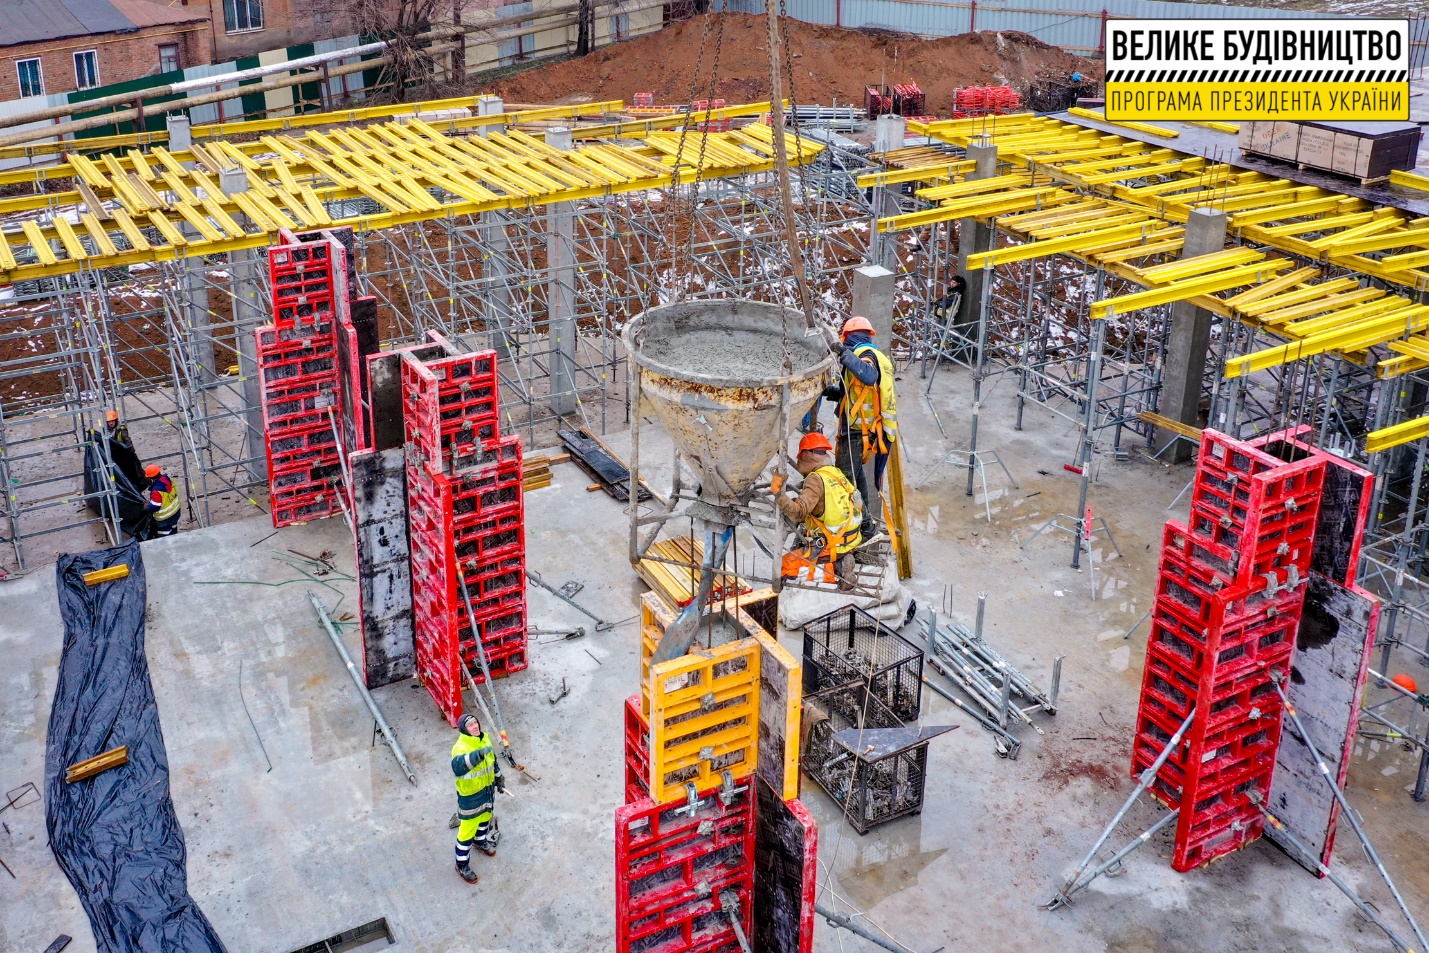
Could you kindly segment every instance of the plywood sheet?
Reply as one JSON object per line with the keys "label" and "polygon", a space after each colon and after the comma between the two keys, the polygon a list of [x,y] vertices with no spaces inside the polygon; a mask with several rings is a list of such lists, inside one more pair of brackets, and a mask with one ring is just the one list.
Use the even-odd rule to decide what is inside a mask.
{"label": "plywood sheet", "polygon": [[764,953],[812,953],[817,866],[817,828],[813,819],[798,800],[784,800],[761,778],[755,778],[757,787],[752,947]]}
{"label": "plywood sheet", "polygon": [[[1376,597],[1358,588],[1345,587],[1313,571],[1309,578],[1288,696],[1339,786],[1345,782],[1380,604]],[[1279,748],[1270,793],[1270,810],[1282,819],[1293,835],[1329,864],[1339,810],[1333,794],[1287,715]],[[1267,827],[1265,836],[1284,845],[1292,857],[1299,857],[1272,828]]]}
{"label": "plywood sheet", "polygon": [[802,674],[800,662],[772,638],[761,633],[755,635],[761,648],[759,729],[757,774],[785,799],[798,797],[800,776],[799,761],[800,724],[802,704]]}
{"label": "plywood sheet", "polygon": [[400,447],[381,451],[362,451],[351,455],[354,498],[356,560],[363,641],[364,673],[367,687],[374,688],[414,676],[416,668],[411,585],[405,473],[403,451]]}

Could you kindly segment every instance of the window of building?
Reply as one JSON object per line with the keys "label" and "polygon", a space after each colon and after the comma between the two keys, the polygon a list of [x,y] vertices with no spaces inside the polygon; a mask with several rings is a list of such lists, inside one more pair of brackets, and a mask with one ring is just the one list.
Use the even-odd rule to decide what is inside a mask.
{"label": "window of building", "polygon": [[159,73],[166,73],[181,69],[179,44],[167,43],[158,45],[159,59]]}
{"label": "window of building", "polygon": [[43,95],[44,91],[40,58],[17,60],[17,67],[20,96],[25,97]]}
{"label": "window of building", "polygon": [[259,30],[263,28],[263,17],[262,0],[224,0],[225,30],[230,33],[251,30]]}
{"label": "window of building", "polygon": [[76,83],[77,89],[82,90],[100,86],[97,51],[92,50],[74,53]]}

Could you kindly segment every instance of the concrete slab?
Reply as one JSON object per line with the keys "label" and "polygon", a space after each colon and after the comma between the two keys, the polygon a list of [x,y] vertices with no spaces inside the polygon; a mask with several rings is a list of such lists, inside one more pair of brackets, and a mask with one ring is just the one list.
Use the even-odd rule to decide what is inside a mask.
{"label": "concrete slab", "polygon": [[[621,798],[621,703],[637,689],[636,578],[627,565],[624,505],[585,490],[588,478],[568,464],[528,500],[530,564],[554,584],[580,579],[579,602],[620,625],[614,631],[532,647],[530,669],[497,684],[513,742],[539,783],[516,777],[499,805],[504,838],[498,858],[476,857],[481,883],[469,888],[451,871],[453,794],[445,760],[454,736],[423,689],[408,681],[375,692],[419,776],[411,786],[383,746],[372,746],[372,724],[305,598],[311,588],[340,612],[357,610],[351,580],[307,580],[273,554],[333,550],[343,573],[352,571],[351,537],[340,519],[273,532],[261,518],[145,544],[150,593],[148,652],[172,769],[172,793],[188,840],[190,889],[232,950],[280,953],[384,915],[405,951],[605,951],[613,929],[613,813]],[[840,823],[836,806],[809,782],[803,800],[820,822],[821,903],[851,903],[915,950],[1208,951],[1380,951],[1388,946],[1336,890],[1263,843],[1189,876],[1170,870],[1168,841],[1154,841],[1127,861],[1125,876],[1096,883],[1072,908],[1051,914],[1039,910],[1131,789],[1126,769],[1145,632],[1121,638],[1147,607],[1164,509],[1189,478],[1189,468],[1097,455],[1091,505],[1110,521],[1126,558],[1099,544],[1094,602],[1087,573],[1070,570],[1070,538],[1056,535],[1020,549],[1037,525],[1076,505],[1077,479],[1060,467],[1072,458],[1076,431],[1046,411],[1028,410],[1026,431],[1011,430],[1013,389],[1005,382],[985,402],[979,443],[999,450],[1022,486],[1014,491],[994,479],[993,525],[982,519],[982,500],[964,496],[961,471],[942,470],[929,486],[909,492],[919,601],[938,604],[949,585],[955,616],[970,622],[978,589],[989,591],[988,637],[1031,677],[1046,682],[1055,655],[1066,654],[1061,714],[1026,739],[1018,761],[996,759],[990,737],[934,696],[925,701],[923,724],[963,726],[933,741],[925,810],[861,837]],[[51,568],[0,586],[0,781],[5,789],[42,779],[45,729],[61,641]],[[18,879],[0,878],[0,950],[41,950],[60,931],[75,937],[71,951],[95,949],[82,908],[46,848],[43,809],[34,805],[0,815],[0,854]],[[1374,743],[1358,756],[1351,795],[1417,914],[1429,921],[1429,808],[1407,798],[1413,756]],[[914,371],[902,376],[900,416],[911,485],[949,448],[967,446],[969,379],[943,370],[932,399],[951,440],[942,439]],[[1346,835],[1335,863],[1340,873],[1385,912],[1392,903]],[[531,591],[533,626],[589,622],[542,591]],[[820,922],[814,949],[856,951],[874,948]],[[669,460],[652,427],[641,435],[648,464]],[[1159,816],[1147,805],[1132,812],[1130,835]],[[244,711],[245,703],[274,767],[270,771]],[[572,693],[552,706],[563,677]]]}

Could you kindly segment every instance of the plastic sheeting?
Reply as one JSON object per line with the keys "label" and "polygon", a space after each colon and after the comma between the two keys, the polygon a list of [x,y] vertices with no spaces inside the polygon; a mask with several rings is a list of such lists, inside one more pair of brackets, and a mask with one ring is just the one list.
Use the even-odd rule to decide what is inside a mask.
{"label": "plastic sheeting", "polygon": [[[187,891],[185,842],[169,792],[167,759],[145,654],[144,633],[147,587],[138,542],[120,548],[61,556],[57,569],[59,602],[65,629],[63,649],[48,729],[45,778],[46,813],[50,847],[89,915],[99,953],[223,953],[224,945]],[[121,745],[128,745],[128,763],[72,784],[63,780],[66,767]],[[131,568],[127,578],[90,587],[83,582],[83,574],[123,563]]]}
{"label": "plastic sheeting", "polygon": [[[149,482],[143,475],[143,467],[131,444],[90,431],[90,439],[84,444],[84,490],[90,511],[112,519],[117,516],[122,532],[137,539],[154,538],[156,528],[152,515],[146,509],[146,493]],[[104,488],[113,486],[114,497],[102,495]]]}

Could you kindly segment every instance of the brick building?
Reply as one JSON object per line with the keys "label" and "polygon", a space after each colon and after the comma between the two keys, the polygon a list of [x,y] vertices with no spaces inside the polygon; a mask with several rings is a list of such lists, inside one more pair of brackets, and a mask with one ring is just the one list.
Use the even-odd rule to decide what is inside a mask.
{"label": "brick building", "polygon": [[214,62],[223,62],[306,43],[348,35],[354,32],[342,11],[348,0],[188,0],[192,7],[210,9]]}
{"label": "brick building", "polygon": [[201,3],[194,6],[163,0],[0,0],[0,100],[63,93],[124,82],[159,73],[212,62],[212,40],[207,8]]}

